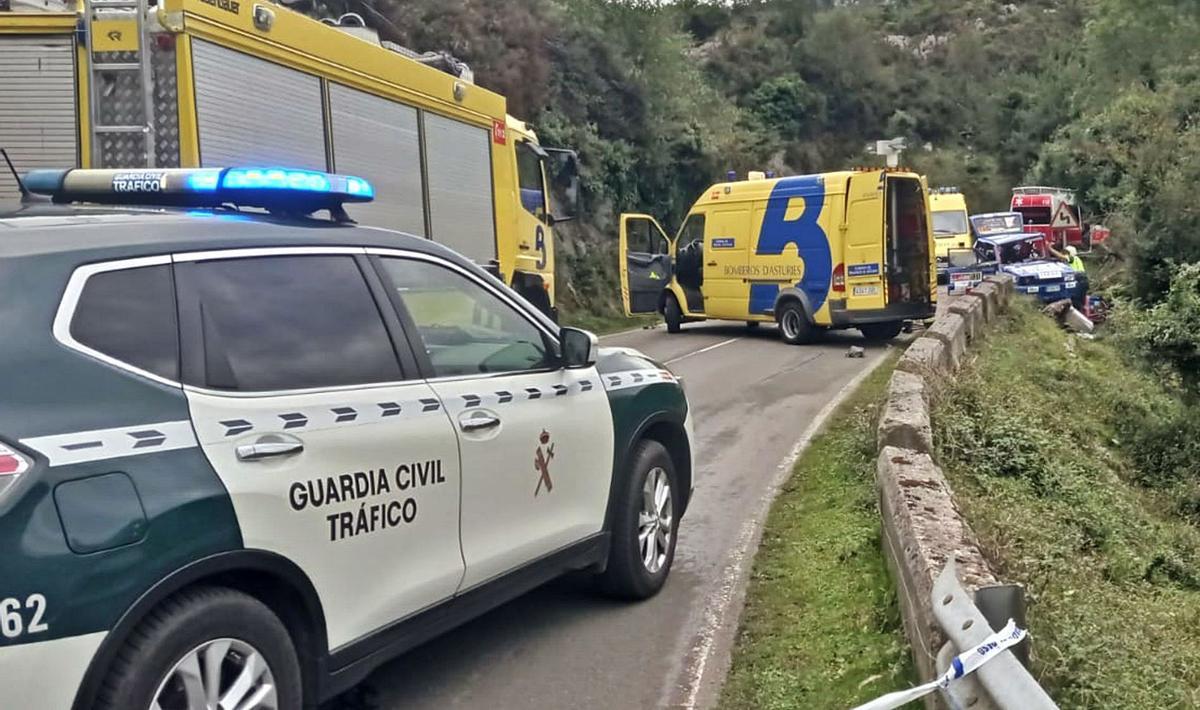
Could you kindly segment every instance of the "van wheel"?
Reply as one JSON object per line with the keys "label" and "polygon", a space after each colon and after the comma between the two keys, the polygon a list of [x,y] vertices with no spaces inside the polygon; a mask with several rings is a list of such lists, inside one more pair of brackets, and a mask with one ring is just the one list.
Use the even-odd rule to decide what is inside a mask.
{"label": "van wheel", "polygon": [[860,331],[867,340],[879,342],[891,340],[901,333],[904,327],[904,323],[900,320],[895,322],[891,322],[864,324],[857,326]]}
{"label": "van wheel", "polygon": [[781,335],[784,341],[790,344],[804,344],[812,341],[815,336],[815,328],[809,321],[807,315],[799,302],[793,300],[783,304],[778,311],[777,318]]}
{"label": "van wheel", "polygon": [[676,333],[680,332],[683,317],[677,299],[672,295],[668,295],[665,300],[664,307],[664,320],[665,318],[668,333]]}
{"label": "van wheel", "polygon": [[607,567],[599,580],[601,588],[607,593],[623,599],[640,600],[654,596],[662,588],[670,571],[676,547],[679,501],[676,485],[677,477],[672,459],[661,443],[653,440],[641,440],[633,452],[630,469],[622,484],[613,521],[612,540]]}
{"label": "van wheel", "polygon": [[284,625],[268,607],[250,596],[228,588],[210,587],[186,591],[169,599],[156,609],[136,628],[115,659],[105,678],[96,707],[102,710],[190,710],[216,706],[213,701],[221,707],[274,708],[303,708],[301,673],[296,651]]}

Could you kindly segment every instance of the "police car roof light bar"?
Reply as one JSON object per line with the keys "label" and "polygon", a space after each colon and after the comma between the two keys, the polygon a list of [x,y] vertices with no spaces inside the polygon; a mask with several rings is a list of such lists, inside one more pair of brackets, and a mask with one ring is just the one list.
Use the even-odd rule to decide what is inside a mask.
{"label": "police car roof light bar", "polygon": [[130,170],[84,169],[29,171],[24,182],[30,192],[49,196],[56,202],[86,202],[120,205],[145,205],[195,207],[218,207],[224,205],[261,208],[274,212],[308,214],[327,208],[338,221],[345,219],[344,203],[373,201],[375,188],[367,181],[358,177],[307,170],[281,168],[237,167],[221,168]]}

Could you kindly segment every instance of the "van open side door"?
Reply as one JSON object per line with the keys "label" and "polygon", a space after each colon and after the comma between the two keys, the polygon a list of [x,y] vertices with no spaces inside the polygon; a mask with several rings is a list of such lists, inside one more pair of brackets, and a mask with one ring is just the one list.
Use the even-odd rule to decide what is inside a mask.
{"label": "van open side door", "polygon": [[844,263],[846,307],[852,310],[869,310],[882,309],[887,303],[886,298],[884,239],[884,173],[865,172],[852,175],[847,186],[846,229],[843,255]]}
{"label": "van open side door", "polygon": [[619,256],[621,288],[623,303],[627,315],[657,313],[660,296],[671,280],[673,273],[673,266],[671,254],[671,240],[653,217],[645,214],[622,214],[620,223]]}

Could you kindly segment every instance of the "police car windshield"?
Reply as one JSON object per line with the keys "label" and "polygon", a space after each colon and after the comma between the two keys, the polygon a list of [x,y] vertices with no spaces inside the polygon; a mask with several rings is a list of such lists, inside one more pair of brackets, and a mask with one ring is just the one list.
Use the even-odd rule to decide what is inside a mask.
{"label": "police car windshield", "polygon": [[1038,239],[1030,239],[1003,245],[1000,248],[1000,259],[1002,263],[1015,263],[1032,260],[1038,260],[1044,258],[1040,248]]}

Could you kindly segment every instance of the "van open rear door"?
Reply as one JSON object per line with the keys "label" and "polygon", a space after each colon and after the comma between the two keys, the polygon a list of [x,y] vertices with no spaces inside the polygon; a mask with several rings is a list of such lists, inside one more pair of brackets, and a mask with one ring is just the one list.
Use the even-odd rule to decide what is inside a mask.
{"label": "van open rear door", "polygon": [[657,313],[661,293],[671,280],[673,269],[671,253],[671,242],[655,219],[646,214],[621,214],[619,253],[621,291],[626,315]]}
{"label": "van open rear door", "polygon": [[864,172],[851,175],[847,190],[847,207],[846,222],[848,226],[844,241],[844,266],[846,307],[852,310],[876,310],[884,308],[887,304],[885,297],[884,210],[884,173]]}

